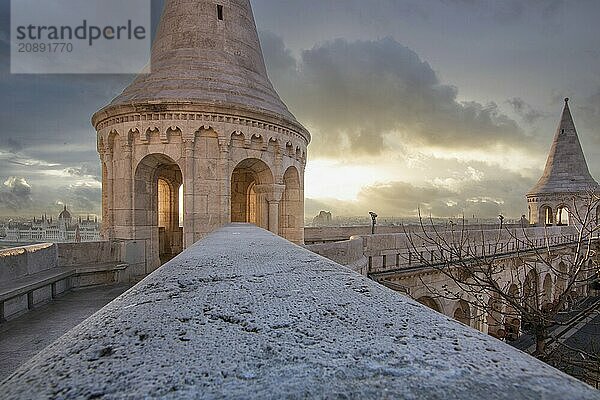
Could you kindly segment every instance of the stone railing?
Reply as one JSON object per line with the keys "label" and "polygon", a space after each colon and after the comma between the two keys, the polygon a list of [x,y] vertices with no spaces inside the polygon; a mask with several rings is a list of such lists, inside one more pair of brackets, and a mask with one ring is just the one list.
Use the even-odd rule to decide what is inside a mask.
{"label": "stone railing", "polygon": [[374,398],[599,399],[600,394],[590,387],[505,344],[439,314],[342,266],[257,228],[246,225],[231,225],[216,232],[172,260],[33,358],[0,385],[2,399],[66,398]]}
{"label": "stone railing", "polygon": [[[352,236],[366,236],[371,234],[371,225],[358,225],[356,226],[342,226],[304,227],[305,241],[307,245],[327,243],[349,240]],[[376,226],[376,235],[387,234],[400,234],[406,232],[419,232],[424,229],[429,231],[435,228],[426,222],[424,228],[418,225],[380,225]],[[498,229],[498,224],[467,224],[464,229],[473,231],[488,230],[493,230]],[[519,224],[506,224],[505,227],[513,229],[521,228]],[[448,225],[436,225],[435,229],[445,229]]]}
{"label": "stone railing", "polygon": [[[464,261],[481,259],[483,257],[499,258],[505,256],[509,257],[519,253],[538,250],[543,252],[545,248],[575,243],[578,239],[577,230],[573,227],[553,227],[549,228],[534,228],[507,230],[472,231],[464,233],[458,232],[441,232],[437,234],[427,233],[431,239],[426,239],[424,233],[364,236],[364,255],[367,259],[369,273],[375,273],[396,270],[409,269],[438,264],[447,264],[459,259]],[[438,244],[433,244],[432,240]]]}
{"label": "stone railing", "polygon": [[332,243],[325,243],[306,245],[305,247],[309,250],[345,266],[346,266],[363,275],[367,275],[368,271],[368,260],[364,254],[363,238],[359,237],[353,237],[349,240]]}
{"label": "stone railing", "polygon": [[[474,228],[464,232],[459,228],[453,232],[441,231],[437,232],[412,230],[411,232],[403,233],[364,235],[353,237],[348,241],[326,243],[307,245],[306,248],[343,265],[348,266],[359,272],[378,273],[382,272],[416,268],[437,263],[445,263],[454,259],[463,259],[487,256],[498,257],[535,249],[542,249],[546,246],[556,246],[571,243],[577,240],[577,230],[573,227],[529,228],[522,228],[478,230]],[[445,250],[432,244],[424,235],[428,235],[440,243],[446,240]],[[362,240],[363,247],[362,254],[358,251],[357,239]],[[456,244],[455,252],[450,252],[447,248],[450,243]],[[347,250],[349,242],[353,244],[352,251]],[[358,264],[362,268],[354,268]]]}

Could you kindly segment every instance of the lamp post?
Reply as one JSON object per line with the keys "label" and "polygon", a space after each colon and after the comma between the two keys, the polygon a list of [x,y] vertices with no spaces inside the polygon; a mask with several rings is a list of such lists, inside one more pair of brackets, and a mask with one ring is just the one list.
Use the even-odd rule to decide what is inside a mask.
{"label": "lamp post", "polygon": [[378,216],[374,211],[373,213],[372,211],[368,213],[370,214],[372,221],[372,231],[371,229],[372,234],[376,234],[375,233],[376,220]]}
{"label": "lamp post", "polygon": [[505,217],[504,216],[500,214],[498,217],[498,218],[500,222],[500,230],[502,230],[503,226],[503,222]]}

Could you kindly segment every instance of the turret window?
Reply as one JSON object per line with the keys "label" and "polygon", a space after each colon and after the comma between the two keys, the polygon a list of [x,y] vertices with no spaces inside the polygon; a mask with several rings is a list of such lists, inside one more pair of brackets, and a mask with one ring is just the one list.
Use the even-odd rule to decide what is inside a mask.
{"label": "turret window", "polygon": [[222,5],[217,5],[217,12],[218,20],[222,21],[224,20],[223,7]]}

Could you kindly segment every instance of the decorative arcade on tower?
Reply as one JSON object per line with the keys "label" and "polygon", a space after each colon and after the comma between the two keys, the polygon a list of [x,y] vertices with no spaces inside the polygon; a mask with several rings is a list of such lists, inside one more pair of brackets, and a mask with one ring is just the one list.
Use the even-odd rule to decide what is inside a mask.
{"label": "decorative arcade on tower", "polygon": [[113,101],[94,115],[92,122],[97,131],[99,151],[103,169],[103,236],[108,239],[145,241],[146,257],[152,269],[221,226],[233,222],[252,223],[297,243],[303,243],[304,207],[304,172],[310,135],[288,110],[274,89],[268,77],[249,0],[212,1],[208,0],[167,0],[152,50],[151,73],[142,74]]}

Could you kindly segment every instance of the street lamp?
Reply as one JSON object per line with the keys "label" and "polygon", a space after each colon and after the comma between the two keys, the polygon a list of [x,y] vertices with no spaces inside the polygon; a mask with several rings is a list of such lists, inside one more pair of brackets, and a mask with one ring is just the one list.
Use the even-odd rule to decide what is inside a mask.
{"label": "street lamp", "polygon": [[500,222],[500,230],[502,230],[503,226],[503,222],[505,217],[501,214],[498,217],[498,218]]}
{"label": "street lamp", "polygon": [[374,211],[373,213],[372,211],[368,213],[370,214],[372,221],[372,234],[376,234],[375,233],[376,220],[378,216]]}

